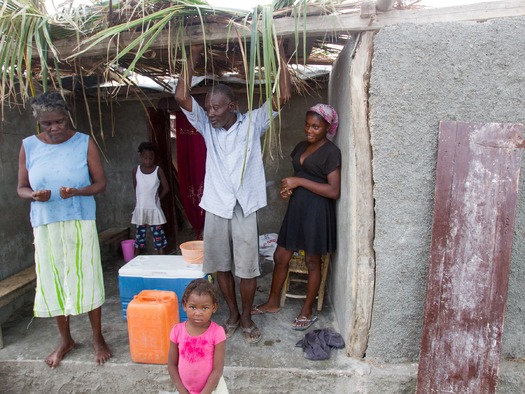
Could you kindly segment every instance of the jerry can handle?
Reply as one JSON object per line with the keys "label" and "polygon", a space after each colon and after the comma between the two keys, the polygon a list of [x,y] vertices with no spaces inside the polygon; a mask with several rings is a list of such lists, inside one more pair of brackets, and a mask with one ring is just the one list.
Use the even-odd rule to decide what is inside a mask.
{"label": "jerry can handle", "polygon": [[164,296],[160,297],[148,295],[149,296],[143,295],[137,295],[133,297],[135,298],[133,299],[139,298],[140,301],[145,302],[158,302],[156,303],[165,302],[169,302],[171,298],[168,296]]}

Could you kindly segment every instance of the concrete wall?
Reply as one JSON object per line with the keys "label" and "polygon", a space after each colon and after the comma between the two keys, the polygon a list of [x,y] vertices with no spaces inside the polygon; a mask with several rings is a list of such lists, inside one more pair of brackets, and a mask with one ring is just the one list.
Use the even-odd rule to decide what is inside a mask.
{"label": "concrete wall", "polygon": [[34,133],[36,129],[36,123],[30,111],[20,107],[5,111],[0,133],[0,246],[0,280],[12,275],[33,264],[32,230],[29,220],[29,202],[20,199],[17,194],[18,160],[22,139]]}
{"label": "concrete wall", "polygon": [[[474,23],[444,23],[428,25],[401,25],[382,29],[375,37],[370,92],[370,119],[373,150],[373,164],[375,188],[376,234],[375,241],[376,263],[376,288],[371,331],[367,356],[392,361],[414,360],[418,359],[424,306],[426,278],[428,272],[439,120],[489,122],[525,122],[525,19],[520,18]],[[511,267],[511,274],[503,339],[503,357],[525,357],[524,327],[525,315],[525,296],[522,285],[525,279],[525,200],[525,174],[522,170],[519,201]]]}
{"label": "concrete wall", "polygon": [[[101,148],[101,153],[107,180],[107,187],[105,192],[97,197],[97,225],[100,231],[112,227],[123,227],[130,226],[131,215],[135,204],[135,194],[132,182],[132,169],[139,164],[139,156],[137,149],[140,142],[148,140],[148,124],[144,108],[139,101],[122,101],[113,104],[111,108],[103,104],[101,108],[102,116],[102,129],[100,125],[98,104],[94,103],[89,107],[95,135]],[[85,131],[90,129],[86,112],[78,111],[77,130]],[[111,127],[112,122],[115,126],[114,133]],[[104,138],[100,137],[103,130]]]}
{"label": "concrete wall", "polygon": [[330,293],[339,329],[344,338],[348,338],[350,317],[352,313],[352,252],[355,248],[355,228],[353,218],[355,200],[353,191],[354,189],[356,173],[355,151],[350,130],[351,117],[350,82],[351,53],[355,45],[355,40],[351,39],[347,44],[335,63],[331,75],[329,89],[329,103],[335,107],[339,117],[339,127],[334,141],[342,151],[341,181],[341,194],[336,206],[338,232],[337,237],[337,249],[331,259]]}

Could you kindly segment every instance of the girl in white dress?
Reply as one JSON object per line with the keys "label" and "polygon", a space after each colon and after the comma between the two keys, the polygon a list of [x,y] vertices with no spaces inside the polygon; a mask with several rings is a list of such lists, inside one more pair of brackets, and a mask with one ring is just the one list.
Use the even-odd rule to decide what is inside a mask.
{"label": "girl in white dress", "polygon": [[165,175],[162,169],[155,165],[156,144],[149,142],[142,142],[139,146],[138,151],[140,155],[141,164],[132,170],[134,188],[136,193],[136,205],[132,215],[131,223],[136,225],[135,248],[135,256],[146,251],[146,238],[147,226],[150,226],[154,246],[160,255],[164,254],[164,249],[167,245],[167,239],[162,225],[167,222],[165,216],[161,208],[160,200],[169,193],[169,186]]}

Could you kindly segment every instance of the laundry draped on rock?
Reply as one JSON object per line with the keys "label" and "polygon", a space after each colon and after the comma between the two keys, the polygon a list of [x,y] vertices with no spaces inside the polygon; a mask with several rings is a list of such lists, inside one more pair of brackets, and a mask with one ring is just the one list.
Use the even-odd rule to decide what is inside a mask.
{"label": "laundry draped on rock", "polygon": [[317,329],[305,334],[304,338],[296,343],[296,347],[302,347],[304,353],[304,357],[311,360],[322,360],[329,359],[331,354],[331,349],[335,348],[338,349],[344,348],[345,344],[341,335],[330,328],[325,328],[321,329]]}

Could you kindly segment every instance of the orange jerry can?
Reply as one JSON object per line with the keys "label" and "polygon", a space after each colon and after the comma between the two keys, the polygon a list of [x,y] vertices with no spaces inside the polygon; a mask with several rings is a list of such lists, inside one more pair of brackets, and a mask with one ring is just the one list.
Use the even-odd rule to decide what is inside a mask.
{"label": "orange jerry can", "polygon": [[171,291],[149,290],[142,290],[129,304],[127,310],[127,317],[130,348],[131,357],[134,362],[154,364],[167,364],[170,345],[169,337],[171,330],[175,324],[179,323],[179,309],[177,296],[175,292]]}

